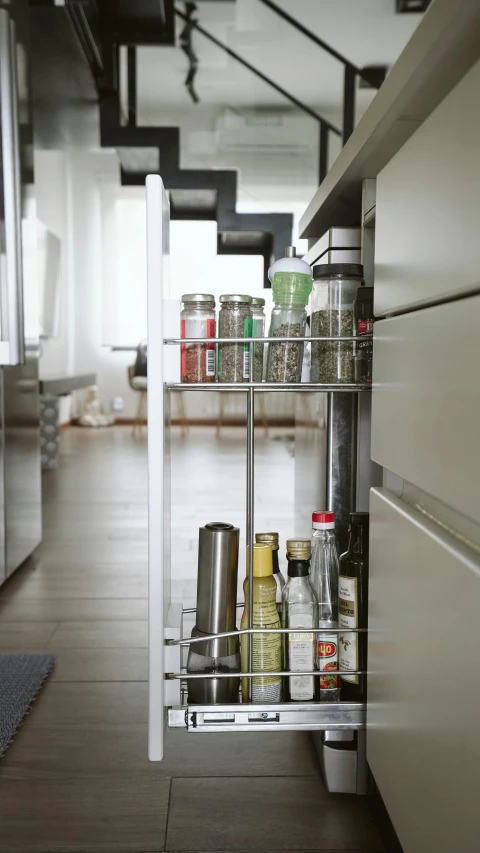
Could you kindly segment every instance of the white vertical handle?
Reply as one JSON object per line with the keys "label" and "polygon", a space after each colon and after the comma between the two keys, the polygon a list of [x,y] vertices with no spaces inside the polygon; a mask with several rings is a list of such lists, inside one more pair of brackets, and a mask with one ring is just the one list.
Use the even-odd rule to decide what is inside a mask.
{"label": "white vertical handle", "polygon": [[169,598],[164,595],[166,577],[164,561],[166,539],[165,514],[170,508],[164,505],[165,445],[163,311],[163,293],[169,237],[168,202],[161,178],[157,175],[148,175],[146,181],[147,221],[148,383],[148,479],[149,603],[149,692],[148,753],[151,761],[160,761],[163,755],[164,719],[164,675],[165,665],[164,644],[165,608]]}
{"label": "white vertical handle", "polygon": [[18,115],[17,63],[15,26],[6,9],[0,9],[0,74],[1,130],[5,228],[7,304],[7,327],[8,349],[0,348],[0,364],[19,364],[25,361],[22,254],[21,215],[21,201],[20,188],[21,184]]}

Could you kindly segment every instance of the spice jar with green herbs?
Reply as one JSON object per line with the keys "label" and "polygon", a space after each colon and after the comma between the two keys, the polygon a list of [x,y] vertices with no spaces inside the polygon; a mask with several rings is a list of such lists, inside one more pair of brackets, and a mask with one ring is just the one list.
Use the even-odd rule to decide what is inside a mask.
{"label": "spice jar with green herbs", "polygon": [[[265,314],[264,309],[265,303],[265,299],[258,297],[252,297],[252,314],[253,318],[252,337],[264,337],[265,333]],[[265,345],[262,343],[254,343],[254,350],[253,380],[260,383],[263,379],[264,349]]]}
{"label": "spice jar with green herbs", "polygon": [[[354,337],[354,303],[357,291],[363,279],[363,268],[360,264],[317,264],[313,269],[311,333],[312,337]],[[311,382],[333,384],[354,382],[354,340],[341,342],[329,341],[311,342]]]}
{"label": "spice jar with green herbs", "polygon": [[[275,262],[269,270],[269,277],[272,283],[272,294],[274,301],[274,307],[272,311],[269,337],[305,337],[306,307],[312,287],[312,275],[310,266],[302,260],[295,257],[295,247],[286,247],[286,257]],[[278,383],[300,383],[304,346],[304,342],[271,342],[268,347],[267,370],[267,381]]]}
{"label": "spice jar with green herbs", "polygon": [[[252,337],[252,297],[247,295],[231,294],[220,295],[219,328],[219,338],[230,338]],[[220,382],[248,382],[250,377],[250,353],[249,344],[235,343],[218,343],[218,377]]]}

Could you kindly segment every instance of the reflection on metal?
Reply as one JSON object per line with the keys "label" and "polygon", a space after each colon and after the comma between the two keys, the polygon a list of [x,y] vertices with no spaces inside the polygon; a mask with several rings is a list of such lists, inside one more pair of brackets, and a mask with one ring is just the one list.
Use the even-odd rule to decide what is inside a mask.
{"label": "reflection on metal", "polygon": [[193,49],[192,42],[192,32],[198,20],[192,17],[197,11],[196,3],[192,2],[185,2],[185,17],[186,23],[180,34],[179,39],[181,48],[184,52],[189,60],[189,69],[185,81],[185,85],[194,103],[199,103],[199,98],[194,87],[194,81],[198,68],[198,58]]}

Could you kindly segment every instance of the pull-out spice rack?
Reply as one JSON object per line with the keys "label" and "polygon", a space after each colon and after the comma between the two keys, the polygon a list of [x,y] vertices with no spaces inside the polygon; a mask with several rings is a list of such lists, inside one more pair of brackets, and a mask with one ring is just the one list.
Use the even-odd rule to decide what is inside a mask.
{"label": "pull-out spice rack", "polygon": [[[168,298],[168,272],[169,214],[167,197],[160,176],[148,176],[147,181],[148,376],[149,492],[149,756],[151,760],[161,760],[163,756],[164,725],[183,726],[189,731],[318,730],[365,729],[365,703],[325,702],[256,704],[245,702],[219,706],[194,705],[188,703],[188,682],[192,676],[182,667],[181,648],[190,644],[192,638],[183,638],[183,610],[180,604],[171,601],[170,496],[170,408],[172,395],[179,391],[230,393],[244,393],[247,399],[246,438],[246,541],[252,547],[254,538],[254,418],[256,394],[273,392],[298,393],[327,393],[332,400],[370,391],[368,387],[356,384],[280,383],[252,381],[255,343],[311,343],[315,341],[356,341],[351,337],[282,337],[216,338],[214,344],[241,344],[249,347],[250,380],[236,383],[180,383],[180,346],[187,343],[212,345],[212,339],[180,338],[180,301]],[[253,550],[250,546],[249,574],[249,634],[259,629],[252,628]],[[257,674],[252,671],[252,646],[250,642],[248,682]],[[198,673],[195,677],[221,677],[220,673]],[[357,731],[358,738],[365,733]]]}
{"label": "pull-out spice rack", "polygon": [[[261,705],[248,702],[232,705],[188,705],[188,697],[186,704],[168,709],[168,726],[173,727],[185,727],[191,731],[317,730],[365,729],[366,711],[365,703],[312,701],[307,703],[288,702],[277,704]],[[246,536],[249,553],[248,575],[249,579],[249,626],[246,630],[215,634],[200,638],[165,639],[166,646],[187,646],[198,641],[212,640],[227,636],[260,633],[288,633],[288,629],[254,629],[252,625],[253,603],[254,481],[254,401],[256,393],[278,392],[355,393],[370,390],[370,386],[353,383],[324,384],[320,383],[299,383],[255,382],[251,379],[254,362],[254,343],[270,343],[355,342],[355,337],[278,337],[215,338],[215,344],[241,344],[250,348],[250,377],[248,381],[227,383],[223,382],[197,383],[165,382],[165,391],[195,391],[242,392],[247,395],[246,442],[246,478],[247,482],[246,519]],[[192,679],[231,677],[231,673],[189,673],[182,670],[175,672],[165,672],[165,680],[184,682],[183,695],[188,694],[188,681]],[[212,343],[212,338],[163,338],[164,346]],[[249,643],[249,672],[241,674],[251,684],[251,679],[260,673],[252,671],[252,644]],[[261,674],[288,676],[290,672],[283,670]],[[308,671],[297,675],[318,675],[318,671]],[[349,629],[349,632],[363,633],[367,629]],[[345,629],[328,630],[332,633],[343,633]],[[311,633],[324,633],[326,629],[319,629]],[[361,670],[357,675],[366,675]]]}

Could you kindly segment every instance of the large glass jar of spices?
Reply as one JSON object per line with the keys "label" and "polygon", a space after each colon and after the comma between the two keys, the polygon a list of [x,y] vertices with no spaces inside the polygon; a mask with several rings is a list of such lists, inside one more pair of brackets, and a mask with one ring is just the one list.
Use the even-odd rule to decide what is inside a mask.
{"label": "large glass jar of spices", "polygon": [[[258,297],[252,297],[252,315],[253,319],[252,332],[252,337],[264,337],[265,333],[265,314],[264,309],[265,303],[265,299]],[[263,378],[264,350],[264,343],[256,343],[254,346],[254,355],[253,378],[254,382],[261,382]]]}
{"label": "large glass jar of spices", "polygon": [[[219,338],[239,338],[252,336],[252,297],[247,295],[231,294],[220,295],[219,332]],[[249,354],[249,344],[235,343],[219,343],[218,348],[218,377],[220,382],[248,382],[250,377]]]}
{"label": "large glass jar of spices", "polygon": [[215,300],[212,294],[192,294],[183,294],[182,298],[183,308],[181,312],[181,338],[212,338],[212,343],[186,343],[181,345],[181,381],[187,383],[215,382],[215,325]]}
{"label": "large glass jar of spices", "polygon": [[[311,333],[312,337],[354,337],[354,303],[357,291],[363,277],[363,266],[356,264],[337,264],[317,264],[313,269],[313,279]],[[339,342],[311,342],[311,382],[328,384],[353,383],[354,379],[354,340]]]}
{"label": "large glass jar of spices", "polygon": [[[312,279],[311,268],[307,263],[295,257],[295,247],[286,247],[286,257],[275,262],[269,270],[269,277],[272,283],[272,293],[274,301],[274,307],[272,311],[269,337],[305,337],[306,307],[312,288]],[[286,342],[273,342],[268,345],[267,374],[267,381],[278,383],[300,383],[304,348],[304,343]]]}

